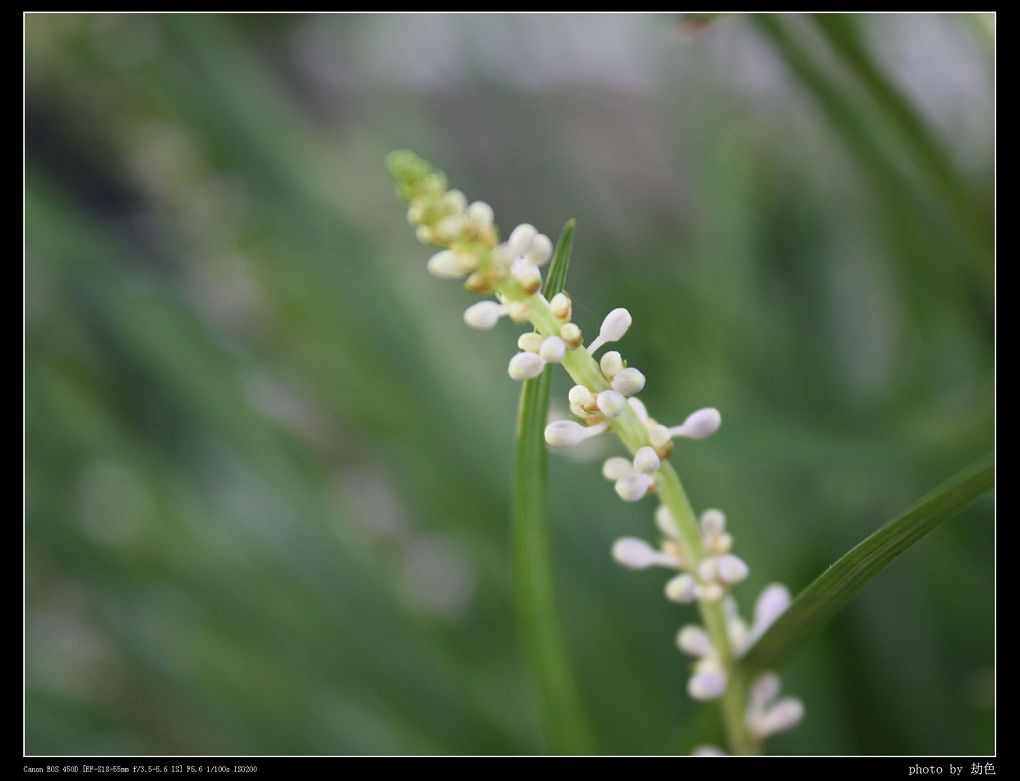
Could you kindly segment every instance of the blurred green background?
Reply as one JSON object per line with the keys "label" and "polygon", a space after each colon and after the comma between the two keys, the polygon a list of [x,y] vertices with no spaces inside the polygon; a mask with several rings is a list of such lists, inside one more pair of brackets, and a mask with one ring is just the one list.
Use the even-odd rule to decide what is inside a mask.
{"label": "blurred green background", "polygon": [[[569,282],[578,323],[591,333],[614,305],[635,314],[625,353],[650,379],[644,396],[655,416],[674,424],[699,405],[719,406],[726,424],[713,440],[678,448],[675,461],[697,507],[723,507],[753,576],[737,593],[746,609],[762,584],[780,579],[796,592],[855,542],[993,445],[993,17],[965,15],[683,18],[674,16],[190,16],[29,14],[26,21],[26,320],[27,324],[26,749],[29,753],[542,753],[537,708],[512,624],[508,518],[517,387],[504,373],[518,328],[472,333],[460,320],[469,295],[430,276],[381,163],[389,149],[410,147],[447,171],[455,187],[490,202],[504,231],[525,220],[554,236],[570,216],[579,222]],[[989,496],[918,544],[788,664],[785,687],[806,702],[806,722],[770,743],[771,753],[980,753],[993,751],[993,504]],[[714,715],[685,696],[687,661],[673,648],[673,632],[692,615],[661,597],[663,574],[624,572],[609,559],[611,540],[625,533],[652,537],[652,505],[616,502],[593,449],[551,461],[554,551],[568,641],[603,752],[676,753],[718,736]],[[553,402],[565,410],[566,377],[556,377]]]}

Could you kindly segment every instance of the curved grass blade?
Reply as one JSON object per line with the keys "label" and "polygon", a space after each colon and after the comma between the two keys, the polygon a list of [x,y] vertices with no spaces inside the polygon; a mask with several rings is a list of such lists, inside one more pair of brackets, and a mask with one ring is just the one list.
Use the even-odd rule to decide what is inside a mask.
{"label": "curved grass blade", "polygon": [[985,220],[943,146],[916,108],[880,67],[866,47],[861,35],[857,17],[849,14],[817,14],[812,17],[817,27],[851,72],[855,74],[875,103],[905,140],[904,148],[915,156],[919,169],[942,199],[948,212],[956,217],[961,227],[978,249],[983,262],[991,264],[993,227]]}
{"label": "curved grass blade", "polygon": [[749,651],[742,662],[742,668],[747,674],[780,666],[807,637],[822,626],[849,602],[864,585],[915,543],[943,522],[954,515],[994,485],[994,463],[991,454],[963,470],[928,494],[901,516],[890,522],[855,546],[800,593],[789,608]]}
{"label": "curved grass blade", "polygon": [[[547,518],[546,483],[546,448],[543,435],[547,414],[551,373],[549,366],[539,377],[525,382],[522,390],[516,440],[513,518],[514,589],[519,630],[539,700],[543,729],[550,752],[562,754],[584,754],[593,752],[594,744],[566,647],[558,615]],[[562,290],[572,247],[574,224],[572,219],[565,226],[558,240],[543,292],[547,298]]]}

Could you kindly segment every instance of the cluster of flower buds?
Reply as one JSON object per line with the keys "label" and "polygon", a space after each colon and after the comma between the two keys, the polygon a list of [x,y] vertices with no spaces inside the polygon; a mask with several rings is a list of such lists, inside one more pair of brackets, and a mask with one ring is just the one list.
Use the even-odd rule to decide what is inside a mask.
{"label": "cluster of flower buds", "polygon": [[[541,292],[542,268],[554,254],[551,240],[529,224],[518,225],[501,244],[490,205],[480,201],[469,203],[462,192],[448,189],[445,176],[410,152],[396,152],[387,159],[401,198],[409,204],[408,217],[421,241],[439,248],[426,265],[434,277],[462,279],[467,290],[496,297],[471,305],[464,313],[464,322],[473,329],[492,330],[504,316],[516,323],[531,323],[535,330],[522,334],[506,370],[512,379],[522,381],[539,376],[547,365],[563,363],[576,382],[567,396],[574,419],[553,421],[545,428],[545,439],[552,448],[570,447],[610,430],[616,430],[634,455],[607,459],[602,470],[620,498],[632,503],[657,492],[661,481],[677,478],[664,462],[678,438],[705,439],[721,426],[720,411],[710,407],[694,411],[680,425],[669,427],[653,419],[637,395],[645,388],[646,377],[613,349],[596,358],[598,350],[625,337],[633,321],[626,308],[614,308],[602,321],[598,334],[585,348],[581,329],[574,321],[571,297],[562,292],[547,301]],[[613,544],[613,558],[628,568],[666,567],[676,573],[664,587],[667,599],[680,603],[702,602],[705,610],[721,611],[726,629],[717,628],[715,638],[701,626],[690,624],[679,629],[677,647],[696,658],[687,688],[694,700],[714,700],[726,692],[732,655],[741,656],[788,606],[791,597],[783,585],[767,586],[757,600],[752,624],[742,621],[729,591],[750,574],[747,564],[732,552],[733,541],[720,510],[708,510],[701,514],[699,531],[692,516],[686,516],[684,537],[665,503],[654,514],[662,539],[658,549],[637,537],[624,537]],[[778,700],[779,678],[767,673],[750,686],[746,728],[757,742],[800,721],[803,709],[799,701],[789,698]],[[721,753],[707,746],[704,753]],[[694,549],[686,549],[682,536]]]}
{"label": "cluster of flower buds", "polygon": [[[799,699],[792,697],[779,697],[782,686],[779,676],[770,671],[757,677],[749,688],[749,701],[744,718],[751,737],[759,745],[771,736],[792,729],[804,718],[804,706]],[[705,745],[695,748],[691,754],[701,756],[725,756],[726,752],[714,746]]]}
{"label": "cluster of flower buds", "polygon": [[[665,597],[671,601],[687,605],[698,600],[722,603],[730,649],[739,657],[774,623],[790,604],[790,594],[782,584],[768,585],[756,600],[753,622],[749,625],[740,617],[735,600],[729,594],[731,587],[747,578],[749,571],[747,564],[732,552],[733,538],[726,529],[726,518],[720,510],[708,509],[700,517],[701,538],[703,555],[695,566],[685,558],[674,519],[666,505],[660,505],[655,512],[655,523],[662,537],[658,548],[637,537],[622,537],[613,545],[613,556],[620,565],[633,569],[663,567],[678,572],[664,585]],[[728,675],[720,650],[714,645],[708,632],[701,625],[687,624],[679,630],[676,640],[678,648],[696,659],[687,687],[689,695],[695,700],[712,700],[722,696],[727,687]],[[751,704],[748,714],[748,728],[759,741],[776,732],[791,728],[800,720],[803,710],[799,701],[788,698],[770,708],[772,698],[755,695],[757,683],[751,689]],[[621,490],[620,481],[639,479],[638,460],[636,456],[633,464],[622,458],[610,458],[603,466],[603,476],[617,481],[617,492],[622,495],[628,491],[626,483]],[[778,685],[778,677],[771,674],[763,679]]]}

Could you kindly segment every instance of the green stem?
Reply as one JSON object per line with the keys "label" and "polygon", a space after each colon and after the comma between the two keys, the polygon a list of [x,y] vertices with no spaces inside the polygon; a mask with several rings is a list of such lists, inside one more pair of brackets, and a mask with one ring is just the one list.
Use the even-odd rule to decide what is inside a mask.
{"label": "green stem", "polygon": [[[731,751],[738,754],[757,754],[759,747],[747,727],[745,717],[745,687],[730,640],[721,603],[699,599],[701,617],[728,677],[727,688],[722,698],[722,712]],[[704,557],[700,527],[697,518],[677,473],[669,462],[663,459],[656,476],[656,487],[660,500],[668,508],[676,523],[679,539],[689,569],[694,572]],[[597,393],[610,387],[594,357],[582,346],[567,352],[562,364],[574,381]],[[561,323],[553,314],[544,298],[538,295],[526,297],[508,284],[501,292],[511,298],[529,302],[528,317],[538,332],[548,336],[559,334]],[[610,426],[619,436],[631,454],[650,444],[646,427],[635,411],[628,405],[621,414],[610,422]]]}

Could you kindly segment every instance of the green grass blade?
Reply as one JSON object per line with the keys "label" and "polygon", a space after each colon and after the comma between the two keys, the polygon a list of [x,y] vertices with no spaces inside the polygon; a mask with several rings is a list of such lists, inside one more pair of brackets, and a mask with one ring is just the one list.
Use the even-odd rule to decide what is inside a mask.
{"label": "green grass blade", "polygon": [[[514,586],[519,630],[539,699],[543,728],[550,752],[564,754],[593,753],[594,744],[566,647],[558,615],[548,529],[546,490],[547,471],[544,432],[548,406],[551,370],[549,366],[539,377],[525,382],[522,390],[518,422],[515,468],[513,519]],[[574,223],[571,219],[565,226],[558,241],[543,292],[549,298],[563,288],[573,240]]]}
{"label": "green grass blade", "polygon": [[993,234],[992,227],[982,216],[967,187],[953,166],[949,155],[917,109],[877,64],[862,39],[857,17],[845,14],[818,14],[812,18],[833,49],[842,59],[889,121],[900,133],[905,143],[903,147],[915,156],[918,167],[935,192],[942,198],[949,213],[955,216],[961,227],[980,251],[985,262],[990,263],[992,256],[991,238]]}
{"label": "green grass blade", "polygon": [[990,454],[957,474],[925,496],[914,506],[855,546],[800,593],[789,608],[749,651],[742,663],[744,670],[751,673],[780,666],[810,634],[821,627],[849,602],[864,585],[913,545],[944,521],[954,515],[994,485],[994,464]]}

